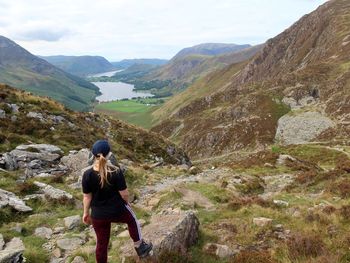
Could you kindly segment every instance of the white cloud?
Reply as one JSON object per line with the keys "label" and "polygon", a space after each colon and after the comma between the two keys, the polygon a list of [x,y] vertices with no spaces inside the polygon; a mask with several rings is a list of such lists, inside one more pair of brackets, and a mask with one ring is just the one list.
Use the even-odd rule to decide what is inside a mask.
{"label": "white cloud", "polygon": [[256,44],[262,42],[284,30],[304,14],[311,11],[327,0],[317,0],[313,1],[303,0],[166,0],[62,0],[14,0],[10,1],[0,0],[0,34],[11,38],[34,54],[47,55],[59,54],[76,55],[88,54],[93,55],[102,55],[111,60],[133,57],[153,57],[170,58],[181,48],[205,42],[247,43]]}

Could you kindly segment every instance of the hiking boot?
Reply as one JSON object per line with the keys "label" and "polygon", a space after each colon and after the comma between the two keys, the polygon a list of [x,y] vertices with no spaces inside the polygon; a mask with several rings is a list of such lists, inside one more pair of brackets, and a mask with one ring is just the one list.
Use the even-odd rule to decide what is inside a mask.
{"label": "hiking boot", "polygon": [[140,258],[143,258],[148,256],[152,250],[153,246],[151,242],[149,243],[150,244],[146,243],[143,239],[139,247],[135,247],[135,249],[137,253]]}

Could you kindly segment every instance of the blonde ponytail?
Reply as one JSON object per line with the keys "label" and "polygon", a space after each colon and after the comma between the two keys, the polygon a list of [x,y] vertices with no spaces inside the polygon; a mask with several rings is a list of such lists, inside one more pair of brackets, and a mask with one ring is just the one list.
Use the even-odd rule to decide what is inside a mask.
{"label": "blonde ponytail", "polygon": [[111,172],[116,169],[111,170],[110,168],[114,168],[113,166],[111,167],[108,165],[107,160],[102,154],[99,154],[97,160],[98,160],[98,164],[100,177],[100,184],[102,189],[106,184],[110,184],[108,180],[108,178]]}

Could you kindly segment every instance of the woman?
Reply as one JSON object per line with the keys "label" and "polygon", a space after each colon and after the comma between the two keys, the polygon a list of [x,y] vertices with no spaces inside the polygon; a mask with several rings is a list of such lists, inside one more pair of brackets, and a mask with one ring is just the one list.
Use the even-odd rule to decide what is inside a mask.
{"label": "woman", "polygon": [[[148,244],[142,239],[140,227],[137,219],[128,202],[128,192],[127,187],[123,173],[120,168],[107,164],[107,156],[110,152],[110,146],[106,140],[100,140],[95,142],[92,148],[92,152],[95,158],[93,167],[89,169],[83,174],[82,185],[84,195],[83,200],[84,209],[83,220],[85,224],[92,224],[97,236],[96,257],[97,263],[107,263],[108,246],[110,235],[111,223],[124,223],[128,224],[129,233],[134,242],[135,249],[139,257],[147,257],[152,249],[152,243]],[[91,217],[90,214],[90,207],[91,209]]]}

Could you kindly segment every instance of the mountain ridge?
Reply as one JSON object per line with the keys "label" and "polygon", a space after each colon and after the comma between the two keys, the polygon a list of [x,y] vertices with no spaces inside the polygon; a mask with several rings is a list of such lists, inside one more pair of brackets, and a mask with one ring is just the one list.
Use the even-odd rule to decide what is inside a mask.
{"label": "mountain ridge", "polygon": [[41,56],[39,57],[47,61],[51,64],[59,68],[68,73],[82,77],[84,77],[88,75],[106,72],[114,70],[115,68],[108,60],[101,56],[73,56],[58,55],[54,56]]}
{"label": "mountain ridge", "polygon": [[251,45],[247,44],[240,45],[238,44],[213,43],[202,43],[197,45],[195,45],[181,50],[170,60],[174,60],[190,55],[203,55],[214,56],[221,55],[221,54],[233,52],[251,47]]}
{"label": "mountain ridge", "polygon": [[30,91],[39,95],[51,97],[63,103],[70,108],[80,110],[90,110],[91,104],[99,93],[98,87],[78,77],[65,72],[57,68],[46,61],[33,55],[11,40],[0,35],[0,82],[14,86],[26,90]]}

